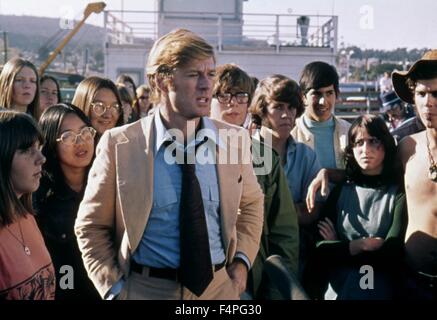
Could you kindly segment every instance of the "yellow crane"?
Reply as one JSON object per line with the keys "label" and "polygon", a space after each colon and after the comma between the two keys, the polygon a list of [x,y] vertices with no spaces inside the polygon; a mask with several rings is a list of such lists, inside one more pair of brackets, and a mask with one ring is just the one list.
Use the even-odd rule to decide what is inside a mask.
{"label": "yellow crane", "polygon": [[39,74],[42,76],[45,70],[56,57],[62,50],[65,46],[71,39],[79,30],[83,25],[88,17],[93,13],[97,14],[103,11],[106,5],[104,2],[97,2],[93,3],[89,3],[85,9],[83,18],[70,32],[64,39],[56,49],[51,53],[46,61],[40,66],[39,70]]}

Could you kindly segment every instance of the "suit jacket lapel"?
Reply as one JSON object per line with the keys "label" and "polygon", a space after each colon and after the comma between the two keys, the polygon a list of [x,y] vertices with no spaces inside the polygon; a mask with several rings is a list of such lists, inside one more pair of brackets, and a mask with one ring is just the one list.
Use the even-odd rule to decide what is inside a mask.
{"label": "suit jacket lapel", "polygon": [[220,197],[220,207],[221,223],[223,234],[223,238],[225,249],[226,251],[229,246],[229,242],[231,238],[239,206],[240,188],[239,190],[240,164],[233,164],[221,163],[220,159],[228,159],[229,152],[238,152],[240,151],[236,148],[227,144],[227,150],[217,147],[217,170],[219,183]]}
{"label": "suit jacket lapel", "polygon": [[[153,148],[154,142],[153,117],[147,117],[130,130],[126,131],[127,142],[117,144],[116,149],[116,154],[118,173],[117,178],[118,194],[126,230],[131,250],[134,251],[138,245],[143,235],[150,213],[153,201],[153,172],[154,152]],[[145,135],[144,136],[143,129],[140,123],[144,126]]]}

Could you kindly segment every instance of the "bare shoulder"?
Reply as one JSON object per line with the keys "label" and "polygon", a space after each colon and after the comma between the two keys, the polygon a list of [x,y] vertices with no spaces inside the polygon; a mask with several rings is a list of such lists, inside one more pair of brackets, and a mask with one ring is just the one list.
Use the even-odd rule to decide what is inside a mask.
{"label": "bare shoulder", "polygon": [[399,144],[398,149],[398,156],[403,165],[407,162],[408,162],[411,157],[415,154],[418,147],[421,146],[425,138],[425,134],[424,132],[420,132],[413,135],[407,136],[402,139]]}

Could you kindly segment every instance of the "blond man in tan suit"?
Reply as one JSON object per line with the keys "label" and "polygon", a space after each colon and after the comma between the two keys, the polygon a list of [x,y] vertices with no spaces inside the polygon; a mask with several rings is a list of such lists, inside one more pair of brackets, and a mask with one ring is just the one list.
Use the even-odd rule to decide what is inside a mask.
{"label": "blond man in tan suit", "polygon": [[[96,158],[89,174],[89,178],[83,201],[80,206],[75,227],[79,245],[88,274],[103,298],[134,299],[237,299],[245,289],[247,273],[257,254],[263,221],[263,195],[255,176],[250,157],[250,139],[244,130],[207,118],[210,108],[215,70],[215,59],[212,47],[194,33],[178,29],[157,40],[150,53],[147,68],[149,82],[157,108],[155,114],[123,127],[113,129],[103,135],[97,148]],[[185,174],[179,162],[171,164],[167,158],[191,146],[202,147],[202,143],[211,147],[215,163],[198,161],[196,152],[195,171],[200,187],[208,238],[204,241],[197,241],[200,246],[206,242],[209,262],[205,272],[195,271],[197,267],[190,273],[205,273],[203,286],[187,288],[186,261],[182,266],[182,241],[182,217],[182,198],[188,197],[181,182]],[[201,249],[194,247],[194,259],[201,255]],[[241,136],[240,140],[231,140],[236,136]]]}

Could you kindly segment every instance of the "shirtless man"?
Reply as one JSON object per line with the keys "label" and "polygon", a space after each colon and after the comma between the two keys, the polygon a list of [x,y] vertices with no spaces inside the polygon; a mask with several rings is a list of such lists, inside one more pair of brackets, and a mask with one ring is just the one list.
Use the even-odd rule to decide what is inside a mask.
{"label": "shirtless man", "polygon": [[[398,151],[399,159],[404,171],[404,179],[408,210],[408,222],[405,239],[405,248],[407,269],[406,278],[405,298],[437,300],[437,294],[437,50],[430,50],[406,72],[393,72],[392,76],[394,89],[400,98],[406,102],[414,104],[426,130],[406,137],[400,142]],[[328,195],[328,179],[333,182],[339,182],[345,178],[344,171],[338,170],[328,174],[327,170],[322,169],[309,187],[307,195],[307,204],[309,211],[313,207],[316,192],[320,189],[322,196]]]}
{"label": "shirtless man", "polygon": [[394,72],[392,76],[394,88],[399,97],[406,102],[415,104],[421,120],[425,126],[426,130],[404,138],[399,145],[399,155],[405,174],[404,178],[409,217],[405,240],[406,260],[408,267],[413,271],[412,277],[417,289],[425,287],[425,291],[437,298],[436,294],[437,282],[437,166],[436,162],[437,156],[437,49],[428,52],[406,72]]}

